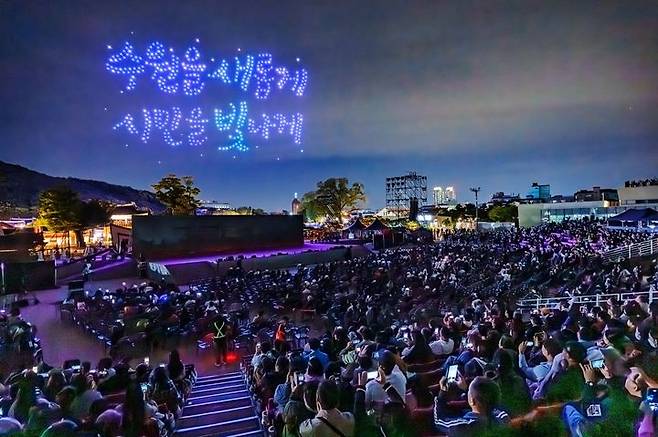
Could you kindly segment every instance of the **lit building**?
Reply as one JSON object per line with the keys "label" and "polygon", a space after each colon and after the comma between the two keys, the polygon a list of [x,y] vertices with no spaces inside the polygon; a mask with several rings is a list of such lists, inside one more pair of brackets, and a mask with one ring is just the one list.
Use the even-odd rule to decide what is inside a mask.
{"label": "lit building", "polygon": [[492,204],[496,204],[498,205],[503,204],[516,203],[520,202],[520,196],[517,194],[507,194],[503,192],[495,192],[492,196],[490,202]]}
{"label": "lit building", "polygon": [[595,186],[590,190],[584,189],[576,192],[573,197],[576,202],[587,201],[598,201],[602,200],[613,201],[618,201],[618,193],[616,189],[603,189],[599,186]]}
{"label": "lit building", "polygon": [[110,214],[110,222],[115,225],[130,229],[132,228],[132,215],[148,215],[150,211],[141,209],[133,202],[126,204],[115,205]]}
{"label": "lit building", "polygon": [[214,200],[206,201],[201,200],[199,207],[196,212],[197,215],[214,215],[221,214],[228,211],[232,209],[229,203],[225,202],[219,202]]}
{"label": "lit building", "polygon": [[297,197],[297,193],[295,193],[291,205],[291,215],[296,215],[300,214],[301,208],[301,203],[298,199]]}
{"label": "lit building", "polygon": [[651,208],[658,209],[658,179],[651,180],[626,182],[625,186],[617,189],[619,201],[610,200],[604,195],[606,199],[587,201],[536,203],[522,204],[518,206],[519,226],[528,227],[547,222],[560,222],[567,219],[572,220],[585,218],[602,219],[607,219],[633,208]]}
{"label": "lit building", "polygon": [[550,190],[550,184],[540,184],[536,182],[533,182],[527,195],[527,199],[534,201],[545,202],[549,201],[551,197]]}
{"label": "lit building", "polygon": [[377,213],[374,211],[370,209],[357,209],[359,210],[354,210],[350,213],[350,217],[351,219],[362,218],[374,217]]}
{"label": "lit building", "polygon": [[619,201],[620,205],[647,204],[652,203],[658,204],[658,179],[650,179],[652,180],[634,181],[626,181],[625,186],[617,189]]}
{"label": "lit building", "polygon": [[451,205],[456,203],[456,194],[453,186],[449,186],[444,189],[442,186],[437,186],[433,188],[433,202],[435,206],[444,205]]}

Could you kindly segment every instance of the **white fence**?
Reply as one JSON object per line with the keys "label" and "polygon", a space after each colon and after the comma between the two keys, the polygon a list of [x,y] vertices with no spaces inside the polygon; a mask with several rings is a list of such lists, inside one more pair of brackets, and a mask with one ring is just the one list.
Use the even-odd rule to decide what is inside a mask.
{"label": "white fence", "polygon": [[[628,299],[633,299],[639,295],[647,295],[649,303],[658,298],[658,292],[654,291],[644,291],[646,292],[632,293],[627,292],[623,293],[616,293],[593,295],[583,295],[575,296],[575,303],[578,304],[593,305],[597,306],[613,297],[622,302]],[[549,308],[557,308],[563,302],[572,300],[572,297],[565,297],[539,298],[529,298],[521,300],[517,302],[518,308],[531,308],[538,309],[546,307]]]}
{"label": "white fence", "polygon": [[638,257],[647,256],[658,254],[658,237],[638,243],[634,243],[620,248],[613,249],[602,254],[602,256],[606,261],[613,262],[617,262]]}

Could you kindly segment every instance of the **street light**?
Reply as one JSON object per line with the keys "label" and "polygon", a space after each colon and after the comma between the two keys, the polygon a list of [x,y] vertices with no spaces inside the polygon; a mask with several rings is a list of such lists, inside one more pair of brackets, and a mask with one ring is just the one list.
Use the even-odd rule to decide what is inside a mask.
{"label": "street light", "polygon": [[476,207],[475,216],[475,228],[477,232],[479,228],[478,225],[479,220],[478,207],[478,194],[481,190],[481,187],[477,186],[479,187],[471,187],[469,190],[475,194],[475,209]]}

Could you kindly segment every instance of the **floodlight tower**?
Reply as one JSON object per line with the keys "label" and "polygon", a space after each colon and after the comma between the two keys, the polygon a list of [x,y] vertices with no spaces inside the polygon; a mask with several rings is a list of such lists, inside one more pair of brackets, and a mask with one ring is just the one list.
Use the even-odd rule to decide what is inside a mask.
{"label": "floodlight tower", "polygon": [[477,186],[479,187],[471,187],[469,190],[475,194],[475,209],[476,207],[475,216],[475,224],[476,230],[477,232],[479,228],[478,225],[479,221],[478,206],[478,195],[481,190],[481,187]]}

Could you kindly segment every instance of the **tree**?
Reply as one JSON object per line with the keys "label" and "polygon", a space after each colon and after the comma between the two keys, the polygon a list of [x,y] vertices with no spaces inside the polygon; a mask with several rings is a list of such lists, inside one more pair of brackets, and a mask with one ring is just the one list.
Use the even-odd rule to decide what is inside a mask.
{"label": "tree", "polygon": [[110,204],[104,201],[94,200],[82,202],[76,192],[65,186],[58,186],[42,192],[39,197],[39,222],[43,224],[50,230],[56,232],[66,232],[73,231],[76,236],[76,240],[79,247],[85,247],[82,231],[87,228],[108,223],[110,219]]}
{"label": "tree", "polygon": [[314,215],[317,218],[323,216],[328,217],[330,221],[341,224],[343,219],[362,202],[366,200],[363,184],[358,183],[354,183],[350,186],[347,178],[331,178],[324,181],[318,182],[316,190],[305,194],[302,198],[301,202],[306,216]]}
{"label": "tree", "polygon": [[194,215],[201,202],[196,198],[200,192],[199,188],[195,187],[193,179],[191,176],[178,177],[174,174],[170,174],[163,178],[157,183],[152,186],[155,191],[156,198],[166,206],[168,214],[177,215]]}
{"label": "tree", "polygon": [[78,218],[77,216],[78,225],[73,230],[76,236],[78,247],[84,247],[85,245],[83,234],[83,230],[89,228],[108,223],[110,220],[110,204],[107,202],[99,200],[91,200],[87,202],[80,202],[77,212]]}
{"label": "tree", "polygon": [[489,212],[489,218],[496,222],[514,222],[518,216],[518,208],[514,205],[497,205],[492,208]]}
{"label": "tree", "polygon": [[305,193],[300,200],[301,204],[301,211],[306,220],[310,222],[315,222],[319,220],[323,215],[316,199],[316,195],[315,191]]}
{"label": "tree", "polygon": [[76,192],[65,186],[57,186],[42,192],[39,197],[39,219],[50,230],[57,232],[66,232],[80,228],[81,224],[80,217],[81,202]]}

